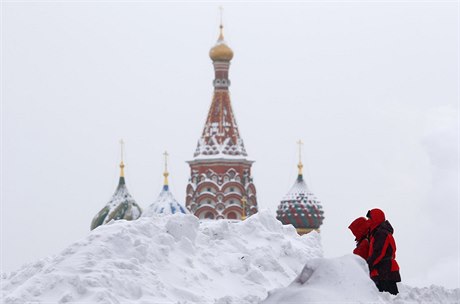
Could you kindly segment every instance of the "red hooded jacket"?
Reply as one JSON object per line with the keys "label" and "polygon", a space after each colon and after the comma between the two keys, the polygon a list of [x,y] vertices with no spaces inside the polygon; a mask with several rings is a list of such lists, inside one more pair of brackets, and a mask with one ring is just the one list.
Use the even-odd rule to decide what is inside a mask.
{"label": "red hooded jacket", "polygon": [[369,242],[368,238],[370,226],[370,222],[364,217],[361,217],[354,220],[348,227],[351,231],[355,237],[356,243],[357,241],[356,247],[353,251],[353,253],[360,256],[364,259],[367,260],[369,253]]}
{"label": "red hooded jacket", "polygon": [[393,236],[393,228],[390,223],[386,220],[383,211],[379,209],[372,209],[367,213],[370,223],[370,240],[369,257],[366,259],[369,266],[371,278],[375,281],[389,281],[400,282],[401,280],[399,270],[399,266],[395,259],[396,245]]}

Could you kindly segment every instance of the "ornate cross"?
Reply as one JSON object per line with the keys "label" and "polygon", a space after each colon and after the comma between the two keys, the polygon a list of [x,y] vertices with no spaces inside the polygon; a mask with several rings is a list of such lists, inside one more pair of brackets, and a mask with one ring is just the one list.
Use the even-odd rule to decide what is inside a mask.
{"label": "ornate cross", "polygon": [[168,157],[169,155],[167,151],[166,150],[163,154],[165,158],[165,172],[167,172],[167,167]]}
{"label": "ornate cross", "polygon": [[123,164],[124,156],[124,143],[123,139],[120,139],[119,144],[120,142],[121,152],[121,161]]}
{"label": "ornate cross", "polygon": [[301,142],[303,141],[299,139],[299,141],[297,143],[299,147],[299,163],[301,163],[301,157],[302,153],[301,155],[302,151],[302,145],[305,143]]}

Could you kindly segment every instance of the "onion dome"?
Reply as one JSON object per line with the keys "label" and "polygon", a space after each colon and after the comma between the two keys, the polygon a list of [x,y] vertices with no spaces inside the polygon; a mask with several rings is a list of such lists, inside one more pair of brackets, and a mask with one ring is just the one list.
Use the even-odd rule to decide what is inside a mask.
{"label": "onion dome", "polygon": [[286,225],[292,224],[300,235],[319,229],[323,222],[324,214],[321,203],[318,199],[309,189],[303,178],[302,168],[304,168],[300,160],[298,166],[299,171],[298,176],[293,186],[280,202],[277,212],[277,219]]}
{"label": "onion dome", "polygon": [[169,215],[179,213],[188,214],[189,212],[184,206],[177,201],[169,189],[169,185],[168,178],[169,174],[167,170],[167,157],[169,153],[165,152],[165,170],[163,174],[164,178],[164,182],[162,190],[159,195],[155,202],[150,205],[143,213],[142,216],[150,216],[162,214],[163,215]]}
{"label": "onion dome", "polygon": [[231,48],[227,45],[224,39],[223,32],[223,26],[221,23],[220,28],[220,34],[217,41],[215,46],[210,49],[209,55],[213,62],[214,61],[230,61],[233,57],[233,52]]}
{"label": "onion dome", "polygon": [[92,230],[99,226],[107,223],[113,220],[135,220],[139,218],[142,212],[141,208],[139,206],[135,201],[128,191],[125,181],[124,172],[124,164],[122,160],[120,164],[120,175],[118,187],[112,197],[103,209],[96,214],[92,221],[91,226],[91,230]]}

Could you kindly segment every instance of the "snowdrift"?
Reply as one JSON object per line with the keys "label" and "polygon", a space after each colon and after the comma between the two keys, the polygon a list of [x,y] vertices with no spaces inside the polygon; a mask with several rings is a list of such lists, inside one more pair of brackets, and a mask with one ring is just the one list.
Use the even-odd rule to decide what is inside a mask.
{"label": "snowdrift", "polygon": [[449,304],[460,303],[460,294],[459,289],[451,290],[447,290],[443,287],[435,286],[428,288],[414,288],[400,284],[398,284],[400,292],[397,296],[379,292],[372,281],[369,277],[367,264],[364,259],[356,255],[351,254],[339,258],[329,259],[319,258],[308,260],[302,271],[292,283],[287,287],[271,291],[266,299],[260,304],[291,303],[402,303],[430,303]]}
{"label": "snowdrift", "polygon": [[368,274],[366,262],[361,257],[351,254],[340,258],[328,259],[312,259],[307,262],[299,276],[286,288],[281,289],[271,292],[263,304],[286,303],[293,303],[342,302],[377,303],[383,303],[380,298],[378,290],[370,279]]}
{"label": "snowdrift", "polygon": [[313,303],[459,303],[459,289],[447,290],[441,287],[416,288],[400,285],[400,294],[395,297],[385,293],[379,293],[368,276],[366,263],[360,257],[352,255],[331,259],[323,259],[319,235],[313,232],[300,238],[292,226],[284,226],[269,213],[262,211],[243,222],[213,221],[199,222],[195,216],[179,214],[162,217],[144,217],[134,221],[116,221],[99,227],[89,233],[87,237],[73,244],[57,255],[25,266],[13,273],[2,275],[1,302],[6,304],[27,303],[166,303],[234,304]]}
{"label": "snowdrift", "polygon": [[18,271],[2,277],[2,298],[5,303],[65,303],[69,302],[104,303],[258,303],[267,296],[268,290],[288,285],[299,273],[308,259],[322,256],[319,235],[314,233],[299,238],[293,226],[284,226],[268,212],[260,212],[243,222],[212,221],[200,223],[195,216],[178,214],[173,216],[141,218],[135,221],[118,221],[101,226],[94,230],[84,239],[73,244],[57,255],[23,267]]}

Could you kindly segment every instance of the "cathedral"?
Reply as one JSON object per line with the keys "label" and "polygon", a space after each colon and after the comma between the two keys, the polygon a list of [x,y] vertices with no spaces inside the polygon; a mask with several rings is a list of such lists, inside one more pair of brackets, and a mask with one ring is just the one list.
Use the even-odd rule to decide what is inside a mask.
{"label": "cathedral", "polygon": [[[125,184],[123,156],[123,144],[122,151],[121,169],[119,184],[115,193],[106,205],[94,218],[91,224],[91,230],[112,220],[135,220],[141,217],[163,216],[178,213],[190,213],[202,220],[217,220],[221,219],[236,220],[244,220],[248,217],[258,212],[257,194],[252,175],[251,168],[254,161],[249,159],[236,120],[231,103],[229,90],[230,84],[229,73],[230,63],[234,54],[224,39],[223,26],[221,22],[219,35],[216,43],[210,50],[209,55],[214,68],[213,93],[212,100],[204,126],[192,159],[187,162],[190,168],[190,176],[186,189],[185,206],[178,202],[169,189],[167,163],[167,153],[165,152],[164,184],[158,198],[143,211],[129,193]],[[299,150],[299,172],[296,180],[291,189],[281,201],[278,208],[276,217],[284,224],[290,224],[294,226],[300,235],[319,229],[324,217],[320,201],[311,193],[303,179],[302,166]]]}

